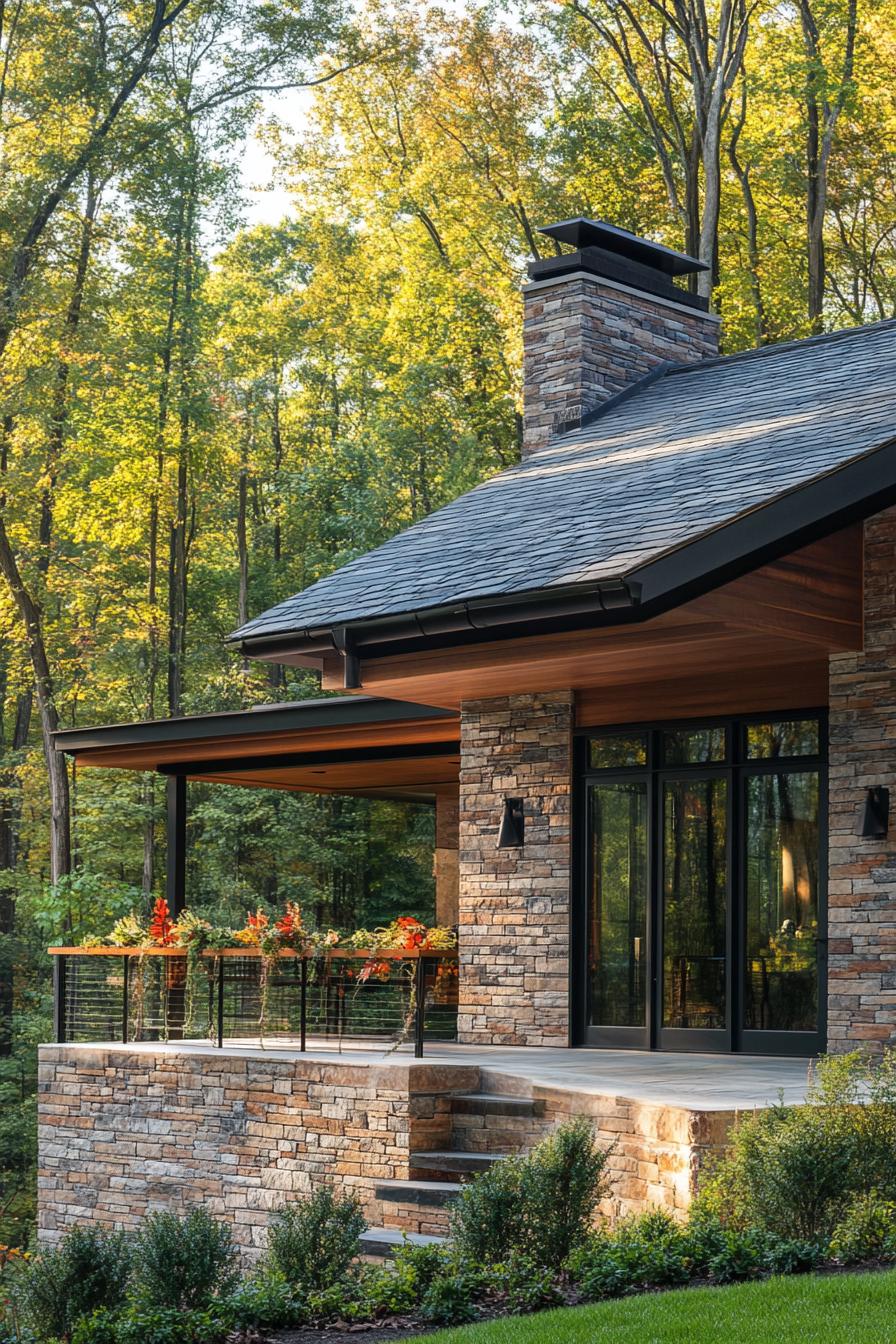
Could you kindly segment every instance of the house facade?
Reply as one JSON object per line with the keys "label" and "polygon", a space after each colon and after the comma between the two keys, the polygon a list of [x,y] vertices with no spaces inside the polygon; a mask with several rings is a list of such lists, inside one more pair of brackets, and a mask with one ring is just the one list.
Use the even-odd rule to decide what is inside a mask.
{"label": "house facade", "polygon": [[[500,1046],[693,1054],[696,1080],[709,1055],[779,1060],[896,1043],[896,845],[887,832],[896,735],[896,321],[720,358],[719,320],[685,285],[700,263],[608,225],[580,219],[544,230],[557,254],[533,264],[524,290],[525,410],[522,460],[377,549],[246,624],[231,639],[240,656],[317,669],[329,699],[191,719],[60,732],[56,745],[85,765],[157,770],[169,780],[168,895],[175,912],[183,904],[187,780],[434,801],[437,917],[459,931],[458,1073],[432,1066],[425,1085],[316,1065],[265,1061],[198,1065],[162,1051],[148,1073],[121,1048],[101,1058],[47,1048],[42,1181],[47,1236],[72,1219],[72,1181],[82,1205],[113,1221],[132,1206],[211,1187],[227,1209],[215,1153],[233,1148],[232,1105],[267,1108],[246,1156],[229,1157],[258,1196],[234,1195],[248,1222],[263,1222],[273,1190],[300,1190],[324,1174],[342,1173],[378,1209],[377,1173],[396,1199],[433,1201],[432,1172],[468,1170],[437,1146],[485,1143],[460,1117],[519,1114],[521,1142],[572,1104],[548,1088],[538,1105],[514,1086],[496,1111],[481,1052]],[[673,1112],[627,1102],[620,1080],[588,1104],[610,1136],[620,1134],[620,1208],[687,1204],[702,1150],[719,1141],[734,1112],[690,1114],[679,1090]],[[170,1122],[184,1136],[217,1117],[191,1160],[172,1142],[162,1183],[150,1189],[121,1146],[156,1094],[175,1116],[173,1095],[195,1099]],[[116,1203],[85,1129],[106,1123],[117,1136],[109,1157],[126,1204]],[[305,1133],[289,1177],[279,1178],[296,1126]],[[85,1150],[76,1175],[63,1175],[72,1144]],[[487,1090],[479,1111],[466,1093]]]}
{"label": "house facade", "polygon": [[[241,655],[314,668],[345,700],[143,725],[61,733],[57,745],[87,763],[162,769],[172,785],[169,904],[180,908],[178,823],[186,778],[436,799],[439,918],[460,930],[459,1040],[468,1044],[577,1045],[804,1055],[890,1041],[896,1029],[896,866],[885,828],[867,824],[868,790],[888,789],[893,762],[896,445],[896,325],[890,322],[724,358],[718,356],[720,319],[681,283],[700,263],[608,225],[578,219],[544,230],[558,254],[532,265],[524,294],[525,407],[522,462],[255,620],[232,636]],[[498,845],[507,800],[523,814],[522,844]]]}
{"label": "house facade", "polygon": [[[578,219],[545,230],[559,253],[532,266],[524,294],[525,414],[522,463],[236,632],[242,654],[320,668],[325,687],[442,707],[458,720],[457,920],[461,946],[460,1040],[472,1043],[606,1046],[800,1055],[889,1041],[896,1030],[892,851],[885,829],[868,818],[868,790],[887,789],[892,765],[894,526],[894,325],[889,323],[719,359],[719,319],[681,284],[699,263],[609,226]],[[496,837],[508,798],[524,813],[524,843],[500,848]]]}

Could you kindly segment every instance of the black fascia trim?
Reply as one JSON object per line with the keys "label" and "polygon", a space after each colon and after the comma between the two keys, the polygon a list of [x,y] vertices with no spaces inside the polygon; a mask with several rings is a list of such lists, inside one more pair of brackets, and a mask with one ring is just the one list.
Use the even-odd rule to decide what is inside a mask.
{"label": "black fascia trim", "polygon": [[[896,503],[896,437],[863,456],[825,474],[640,567],[629,576],[640,584],[643,614],[678,604],[877,512]],[[881,479],[891,482],[881,487]]]}
{"label": "black fascia trim", "polygon": [[245,711],[227,711],[198,716],[59,730],[53,736],[55,750],[71,754],[94,749],[161,743],[165,744],[308,728],[349,726],[421,719],[449,719],[457,717],[454,710],[368,696],[349,696],[312,700],[284,705],[261,706]]}
{"label": "black fascia trim", "polygon": [[199,759],[185,762],[163,763],[157,767],[157,773],[167,776],[186,776],[216,774],[245,774],[260,770],[345,764],[440,758],[457,756],[459,752],[459,741],[440,742],[409,744],[391,747],[387,746],[324,750],[311,752],[263,753],[254,756],[216,759]]}

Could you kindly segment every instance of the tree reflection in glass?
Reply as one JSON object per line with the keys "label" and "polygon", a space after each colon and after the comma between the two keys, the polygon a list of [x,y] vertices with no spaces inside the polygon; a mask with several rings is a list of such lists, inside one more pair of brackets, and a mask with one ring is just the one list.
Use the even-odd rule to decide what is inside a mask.
{"label": "tree reflection in glass", "polygon": [[663,1026],[692,1029],[724,1029],[726,1023],[727,783],[724,778],[668,781],[664,787],[663,810]]}
{"label": "tree reflection in glass", "polygon": [[600,1026],[644,1026],[646,1009],[647,791],[645,782],[595,784],[591,791],[593,887],[591,907],[589,962],[591,985],[591,1023]]}
{"label": "tree reflection in glass", "polygon": [[815,1031],[817,1024],[817,959],[819,852],[818,821],[819,783],[817,772],[780,773],[749,777],[746,782],[747,814],[747,920],[745,1026],[750,1029]]}

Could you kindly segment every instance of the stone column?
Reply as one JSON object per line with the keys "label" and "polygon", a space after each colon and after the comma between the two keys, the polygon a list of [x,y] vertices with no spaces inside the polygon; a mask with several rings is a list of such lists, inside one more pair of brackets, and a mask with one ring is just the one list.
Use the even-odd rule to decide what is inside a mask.
{"label": "stone column", "polygon": [[453,928],[458,922],[459,852],[459,800],[457,796],[436,795],[436,838],[433,869],[435,878],[436,923],[443,927]]}
{"label": "stone column", "polygon": [[[866,521],[864,541],[864,652],[834,655],[830,662],[829,879],[828,887],[829,921],[828,1049],[837,1053],[864,1046],[896,1045],[896,509],[890,509]],[[867,788],[878,784],[891,789],[890,834],[882,839],[864,839],[855,833]]]}
{"label": "stone column", "polygon": [[[572,692],[507,697],[465,702],[461,709],[459,937],[460,945],[459,1040],[472,1044],[565,1046],[569,1038],[570,829]],[[526,840],[522,848],[497,849],[497,837],[505,796],[523,798]]]}

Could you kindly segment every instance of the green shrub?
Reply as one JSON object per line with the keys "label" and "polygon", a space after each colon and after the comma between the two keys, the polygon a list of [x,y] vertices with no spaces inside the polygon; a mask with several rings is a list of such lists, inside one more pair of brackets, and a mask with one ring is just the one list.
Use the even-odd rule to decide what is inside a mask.
{"label": "green shrub", "polygon": [[397,1249],[390,1265],[361,1267],[359,1280],[364,1307],[368,1316],[404,1314],[418,1309],[430,1286],[437,1278],[451,1275],[456,1269],[456,1257],[448,1246],[404,1244]]}
{"label": "green shrub", "polygon": [[609,1152],[597,1146],[592,1126],[584,1117],[562,1124],[526,1158],[503,1159],[463,1187],[451,1211],[452,1236],[461,1256],[474,1263],[504,1262],[517,1253],[546,1268],[559,1269],[574,1247],[586,1238],[599,1201],[607,1191],[604,1170]]}
{"label": "green shrub", "polygon": [[478,1314],[474,1303],[474,1294],[472,1282],[460,1269],[435,1277],[427,1289],[422,1300],[420,1313],[424,1320],[436,1325],[461,1325],[475,1320]]}
{"label": "green shrub", "polygon": [[227,1296],[238,1283],[235,1252],[229,1226],[212,1218],[204,1209],[198,1208],[181,1217],[171,1212],[155,1212],[146,1218],[135,1242],[134,1281],[136,1296],[141,1306],[160,1311],[202,1311],[216,1299]]}
{"label": "green shrub", "polygon": [[267,1261],[270,1267],[292,1285],[308,1293],[325,1291],[340,1281],[360,1249],[360,1238],[366,1227],[359,1199],[352,1195],[339,1196],[326,1186],[306,1200],[285,1206],[274,1215],[269,1232]]}
{"label": "green shrub", "polygon": [[525,1234],[525,1212],[522,1185],[523,1159],[506,1158],[497,1162],[462,1186],[451,1210],[450,1223],[453,1243],[462,1257],[472,1263],[485,1263],[502,1260],[515,1248],[520,1246]]}
{"label": "green shrub", "polygon": [[745,1118],[734,1132],[730,1150],[711,1178],[697,1203],[717,1213],[725,1223],[743,1228],[754,1226],[780,1239],[808,1243],[829,1239],[854,1197],[874,1188],[883,1198],[896,1200],[896,1053],[890,1051],[877,1061],[858,1053],[820,1060],[805,1104],[791,1107],[780,1105]]}
{"label": "green shrub", "polygon": [[[115,1330],[115,1344],[222,1344],[232,1326],[232,1316],[220,1302],[202,1309],[156,1308],[129,1310],[118,1319]],[[79,1340],[77,1344],[108,1344],[107,1338]]]}
{"label": "green shrub", "polygon": [[896,1203],[881,1198],[878,1192],[873,1191],[855,1197],[834,1230],[830,1243],[830,1252],[833,1257],[846,1264],[857,1263],[864,1260],[896,1258]]}
{"label": "green shrub", "polygon": [[297,1328],[305,1323],[308,1315],[306,1303],[285,1280],[283,1276],[273,1271],[267,1271],[243,1280],[227,1300],[226,1305],[233,1318],[234,1328],[241,1331],[260,1330],[284,1330]]}
{"label": "green shrub", "polygon": [[82,1316],[76,1324],[72,1333],[72,1344],[117,1344],[117,1333],[120,1322],[119,1313],[102,1307],[87,1316]]}
{"label": "green shrub", "polygon": [[689,1233],[665,1213],[657,1210],[621,1221],[612,1233],[600,1233],[593,1236],[569,1257],[567,1264],[570,1275],[584,1297],[589,1300],[599,1300],[656,1287],[678,1286],[687,1282],[694,1270]]}
{"label": "green shrub", "polygon": [[506,1296],[506,1308],[512,1314],[526,1314],[561,1305],[563,1298],[554,1270],[544,1268],[537,1262],[525,1256],[515,1255],[503,1266],[497,1267],[495,1286],[502,1290]]}
{"label": "green shrub", "polygon": [[55,1249],[43,1251],[17,1272],[12,1291],[17,1311],[26,1325],[42,1338],[68,1338],[78,1320],[103,1306],[113,1309],[124,1300],[131,1270],[131,1247],[124,1234],[89,1226],[71,1228]]}

